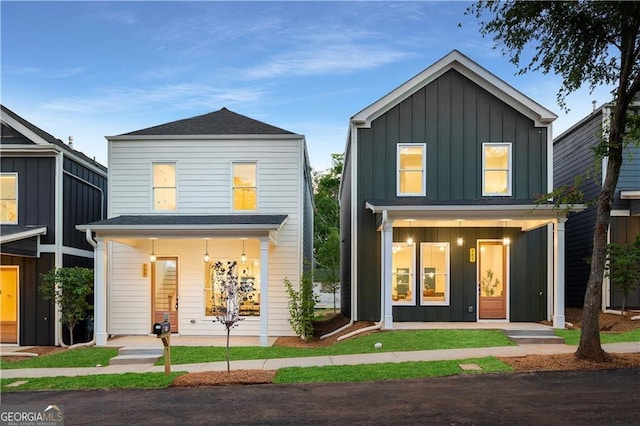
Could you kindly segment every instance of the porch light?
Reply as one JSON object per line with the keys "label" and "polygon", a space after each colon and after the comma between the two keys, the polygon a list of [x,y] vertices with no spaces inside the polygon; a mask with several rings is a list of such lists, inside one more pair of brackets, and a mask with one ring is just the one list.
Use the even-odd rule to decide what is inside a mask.
{"label": "porch light", "polygon": [[245,253],[245,239],[242,239],[242,245],[243,247],[241,257],[241,261],[242,263],[246,263],[247,257]]}
{"label": "porch light", "polygon": [[150,262],[152,262],[152,263],[156,262],[156,256],[154,250],[154,243],[155,239],[151,239],[151,253],[149,257]]}
{"label": "porch light", "polygon": [[462,246],[464,242],[461,231],[461,225],[462,219],[458,219],[459,225],[459,235],[456,241],[457,242],[457,246]]}
{"label": "porch light", "polygon": [[208,251],[208,239],[205,239],[205,252],[203,257],[203,261],[205,262],[209,262],[210,261],[210,257]]}

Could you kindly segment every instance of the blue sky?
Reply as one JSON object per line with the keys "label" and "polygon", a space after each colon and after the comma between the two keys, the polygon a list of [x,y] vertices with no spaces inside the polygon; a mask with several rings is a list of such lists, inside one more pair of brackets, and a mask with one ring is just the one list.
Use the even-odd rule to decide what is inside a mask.
{"label": "blue sky", "polygon": [[0,2],[1,22],[1,102],[19,115],[64,141],[73,134],[75,148],[107,165],[107,137],[213,111],[226,107],[236,112],[306,136],[312,167],[319,170],[329,167],[331,153],[343,152],[349,118],[451,51],[457,49],[528,96],[560,116],[553,125],[556,136],[590,112],[593,99],[600,105],[610,99],[610,88],[600,87],[591,95],[586,87],[567,98],[569,113],[560,110],[555,99],[561,82],[560,77],[538,73],[515,76],[517,70],[490,40],[481,36],[476,18],[463,15],[470,2],[385,2],[369,1],[347,2],[222,2],[206,1],[184,2]]}

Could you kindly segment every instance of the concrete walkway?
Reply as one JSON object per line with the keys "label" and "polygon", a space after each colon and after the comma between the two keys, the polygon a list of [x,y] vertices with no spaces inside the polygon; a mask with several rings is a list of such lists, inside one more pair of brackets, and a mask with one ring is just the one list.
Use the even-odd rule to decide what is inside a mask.
{"label": "concrete walkway", "polygon": [[[567,353],[574,353],[578,346],[561,344],[523,344],[525,345],[482,348],[434,350],[422,351],[398,352],[384,352],[365,354],[273,359],[261,360],[231,361],[231,368],[235,370],[242,369],[254,369],[275,370],[285,367],[298,367],[344,365],[370,364],[394,362],[448,360],[493,356],[500,357],[517,357],[529,355],[543,355]],[[164,372],[164,366],[155,366],[148,364],[131,364],[100,367],[68,368],[14,369],[0,370],[1,378],[23,378],[90,375],[103,374],[118,374],[130,372],[144,373],[149,372]],[[172,371],[181,372],[226,371],[226,362],[211,362],[206,363],[171,365]],[[629,342],[603,345],[604,350],[610,353],[631,353],[640,352],[640,342]]]}

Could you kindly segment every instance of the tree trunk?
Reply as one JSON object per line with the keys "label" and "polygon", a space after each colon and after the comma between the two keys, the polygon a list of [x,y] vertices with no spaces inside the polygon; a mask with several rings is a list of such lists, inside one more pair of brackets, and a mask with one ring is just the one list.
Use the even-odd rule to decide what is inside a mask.
{"label": "tree trunk", "polygon": [[[594,230],[593,247],[589,280],[587,285],[584,302],[580,343],[575,355],[579,359],[587,359],[597,362],[603,362],[608,358],[601,346],[599,330],[599,315],[601,307],[602,286],[606,259],[607,237],[610,221],[612,202],[622,163],[622,131],[620,123],[624,123],[624,118],[620,116],[622,108],[614,107],[614,112],[611,118],[608,143],[606,143],[608,155],[607,170],[602,172],[606,175],[597,203],[597,216]],[[617,101],[624,101],[620,97]]]}

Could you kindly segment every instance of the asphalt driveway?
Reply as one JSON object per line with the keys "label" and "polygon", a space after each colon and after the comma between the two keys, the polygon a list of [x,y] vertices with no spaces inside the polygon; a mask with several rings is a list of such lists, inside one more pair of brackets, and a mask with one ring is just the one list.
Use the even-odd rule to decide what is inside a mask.
{"label": "asphalt driveway", "polygon": [[237,386],[206,388],[173,388],[157,390],[71,391],[3,393],[1,404],[62,404],[65,411],[65,424],[140,425],[241,424],[245,425],[374,424],[390,425],[407,424],[465,424],[552,425],[635,424],[640,416],[640,369],[508,374],[467,375],[429,379],[369,382],[365,383]]}

